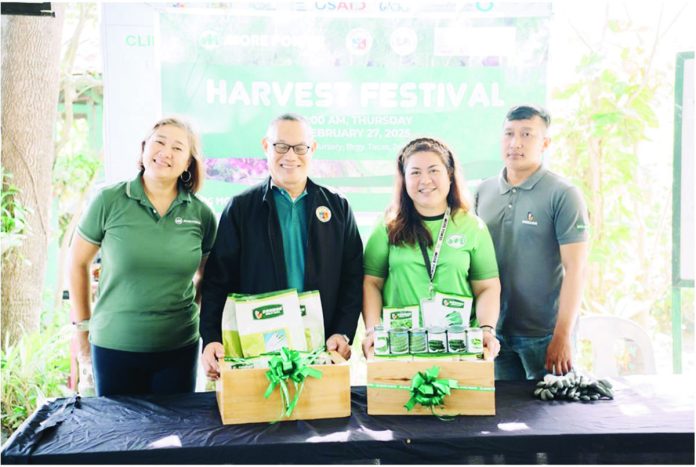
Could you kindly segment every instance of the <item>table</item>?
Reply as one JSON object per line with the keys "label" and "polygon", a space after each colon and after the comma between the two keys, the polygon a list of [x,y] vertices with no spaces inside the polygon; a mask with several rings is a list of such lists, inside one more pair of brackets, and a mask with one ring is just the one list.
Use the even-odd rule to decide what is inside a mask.
{"label": "table", "polygon": [[258,463],[556,463],[694,464],[694,397],[689,378],[673,375],[615,378],[615,399],[588,403],[558,401],[546,402],[532,398],[534,382],[496,382],[496,416],[458,417],[450,422],[427,416],[368,416],[365,387],[352,387],[352,416],[342,419],[284,422],[273,424],[221,425],[214,393],[210,392],[155,397],[66,398],[50,401],[36,411],[4,445],[1,457],[2,463],[115,463],[126,464],[171,463],[175,464]]}

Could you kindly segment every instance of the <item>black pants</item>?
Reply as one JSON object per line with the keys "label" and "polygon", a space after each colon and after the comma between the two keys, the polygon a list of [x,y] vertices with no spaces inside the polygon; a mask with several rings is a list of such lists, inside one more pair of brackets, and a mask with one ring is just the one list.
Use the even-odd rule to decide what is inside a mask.
{"label": "black pants", "polygon": [[198,342],[185,347],[169,351],[157,352],[132,352],[109,349],[91,345],[92,361],[97,396],[141,394],[168,394],[190,392],[195,391],[198,350]]}

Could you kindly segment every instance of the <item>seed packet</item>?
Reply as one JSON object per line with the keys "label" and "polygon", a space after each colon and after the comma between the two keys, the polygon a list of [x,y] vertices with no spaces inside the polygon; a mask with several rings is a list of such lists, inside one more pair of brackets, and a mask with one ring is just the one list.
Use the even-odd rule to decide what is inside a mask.
{"label": "seed packet", "polygon": [[385,329],[401,327],[411,329],[420,327],[420,320],[419,305],[412,305],[414,306],[396,307],[384,307],[382,311],[382,321]]}
{"label": "seed packet", "polygon": [[325,346],[325,335],[323,317],[323,313],[319,291],[307,291],[298,294],[300,310],[304,327],[305,338],[308,351],[314,351]]}
{"label": "seed packet", "polygon": [[237,323],[235,308],[237,299],[244,297],[244,295],[234,294],[230,294],[228,297],[223,310],[222,321],[222,335],[224,351],[226,357],[243,357],[242,350]]}
{"label": "seed packet", "polygon": [[285,290],[238,298],[235,303],[235,310],[242,351],[245,357],[252,357],[268,352],[278,351],[283,347],[303,351],[307,348],[298,295],[295,289]]}
{"label": "seed packet", "polygon": [[423,326],[428,327],[434,326],[447,328],[454,325],[460,325],[465,327],[469,327],[470,318],[473,301],[471,297],[437,292],[432,299],[425,299],[421,301],[421,310]]}

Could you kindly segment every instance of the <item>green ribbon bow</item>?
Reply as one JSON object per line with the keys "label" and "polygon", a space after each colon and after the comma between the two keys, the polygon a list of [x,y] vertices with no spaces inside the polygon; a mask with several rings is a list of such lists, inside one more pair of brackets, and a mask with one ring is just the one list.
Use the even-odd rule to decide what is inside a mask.
{"label": "green ribbon bow", "polygon": [[440,368],[435,366],[423,372],[419,372],[414,376],[410,387],[411,397],[404,406],[409,412],[417,403],[425,407],[430,407],[434,414],[434,407],[444,405],[444,398],[451,393],[451,389],[459,389],[457,381],[452,379],[437,379]]}
{"label": "green ribbon bow", "polygon": [[[269,362],[269,369],[265,374],[270,383],[263,397],[267,398],[272,394],[276,387],[280,387],[282,403],[281,413],[280,418],[290,416],[296,406],[304,386],[305,378],[312,377],[319,379],[322,377],[322,372],[307,365],[315,361],[319,351],[311,354],[306,358],[301,355],[300,352],[283,347],[280,351],[267,355],[274,355]],[[288,380],[292,381],[295,388],[295,396],[291,401],[288,390]]]}

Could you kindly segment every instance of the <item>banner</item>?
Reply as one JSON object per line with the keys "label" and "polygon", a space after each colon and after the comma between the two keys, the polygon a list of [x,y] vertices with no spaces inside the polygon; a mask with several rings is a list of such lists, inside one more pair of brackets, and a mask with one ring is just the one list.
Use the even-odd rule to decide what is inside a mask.
{"label": "banner", "polygon": [[546,66],[550,4],[542,3],[451,2],[447,5],[410,2],[243,2],[214,10],[171,9],[159,13],[158,24],[162,114],[177,113],[189,117],[201,131],[208,176],[202,195],[220,212],[230,197],[262,179],[268,171],[261,145],[269,121],[285,112],[298,112],[311,122],[318,145],[310,175],[315,181],[335,187],[347,196],[358,218],[360,231],[365,239],[390,200],[397,153],[409,140],[426,135],[444,140],[460,160],[467,181],[473,183],[497,173],[502,165],[499,148],[500,132],[507,109],[516,103],[544,103],[546,94]]}

